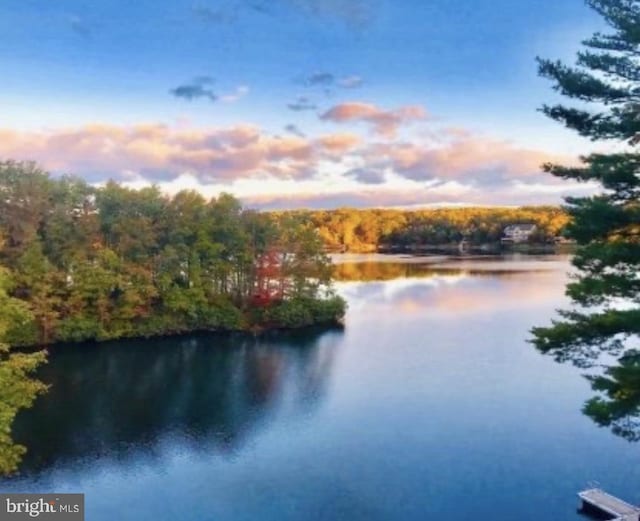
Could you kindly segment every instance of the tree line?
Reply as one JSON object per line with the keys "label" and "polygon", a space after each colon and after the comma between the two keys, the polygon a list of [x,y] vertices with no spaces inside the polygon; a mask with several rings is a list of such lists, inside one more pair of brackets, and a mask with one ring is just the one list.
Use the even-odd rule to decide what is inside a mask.
{"label": "tree line", "polygon": [[391,209],[348,209],[309,211],[303,210],[279,213],[283,215],[298,216],[309,219],[317,229],[327,249],[338,251],[365,252],[394,248],[415,248],[458,244],[463,240],[473,245],[487,245],[499,243],[506,227],[512,224],[536,224],[536,229],[529,240],[537,245],[552,243],[559,236],[569,221],[568,215],[563,208],[550,206],[516,208],[490,208],[476,207],[425,209],[412,211]]}

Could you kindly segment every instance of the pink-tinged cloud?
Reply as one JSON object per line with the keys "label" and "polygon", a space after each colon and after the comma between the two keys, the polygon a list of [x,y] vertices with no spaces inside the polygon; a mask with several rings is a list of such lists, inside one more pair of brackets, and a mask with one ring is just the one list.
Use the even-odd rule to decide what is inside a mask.
{"label": "pink-tinged cloud", "polygon": [[362,141],[360,137],[353,134],[344,133],[342,134],[334,134],[322,136],[316,140],[323,148],[323,149],[329,153],[340,154],[344,154],[354,150]]}
{"label": "pink-tinged cloud", "polygon": [[208,128],[172,127],[160,124],[125,126],[94,124],[81,127],[38,132],[22,132],[0,128],[0,159],[35,160],[51,172],[76,174],[93,183],[105,182],[110,177],[139,187],[158,182],[161,188],[175,192],[184,186],[184,179],[191,179],[189,186],[206,193],[223,188],[235,192],[250,204],[264,208],[360,206],[405,206],[439,204],[519,204],[560,203],[562,196],[576,193],[575,186],[541,172],[540,165],[548,160],[569,164],[573,158],[555,157],[541,151],[460,131],[443,130],[439,136],[410,141],[388,139],[371,141],[350,133],[335,133],[310,138],[294,135],[274,136],[253,125],[238,125],[226,128]]}
{"label": "pink-tinged cloud", "polygon": [[336,154],[349,152],[359,143],[358,138],[349,134],[327,135],[315,140],[294,136],[281,137],[270,135],[251,125],[240,125],[228,128],[191,129],[175,128],[160,124],[121,126],[92,124],[77,128],[38,132],[21,132],[0,128],[0,157],[35,160],[51,171],[72,173],[83,176],[91,181],[101,181],[107,178],[127,179],[134,175],[141,176],[152,181],[172,179],[187,172],[206,182],[227,181],[268,175],[283,178],[301,179],[312,175],[320,160],[335,158]]}
{"label": "pink-tinged cloud", "polygon": [[584,195],[593,193],[594,187],[569,183],[552,191],[545,185],[516,184],[490,190],[454,183],[430,187],[397,188],[386,185],[377,185],[373,188],[326,193],[318,192],[303,192],[287,195],[265,195],[259,194],[242,197],[243,202],[248,206],[259,209],[331,209],[344,207],[363,208],[409,208],[471,206],[519,206],[549,204],[559,204],[566,195]]}
{"label": "pink-tinged cloud", "polygon": [[333,107],[320,116],[322,120],[329,121],[336,123],[357,122],[363,122],[369,124],[376,133],[382,136],[390,138],[394,137],[400,126],[413,122],[425,119],[427,115],[423,107],[417,106],[407,106],[392,110],[384,110],[373,104],[353,101],[340,104]]}
{"label": "pink-tinged cloud", "polygon": [[363,153],[369,165],[375,165],[379,168],[389,168],[405,178],[417,181],[444,180],[457,180],[487,186],[502,184],[518,180],[526,180],[530,182],[536,179],[544,182],[555,183],[559,181],[541,171],[541,165],[548,161],[567,164],[574,163],[576,158],[557,156],[538,150],[524,148],[508,142],[465,134],[461,134],[457,137],[443,144],[430,145],[411,142],[396,142],[374,143]]}

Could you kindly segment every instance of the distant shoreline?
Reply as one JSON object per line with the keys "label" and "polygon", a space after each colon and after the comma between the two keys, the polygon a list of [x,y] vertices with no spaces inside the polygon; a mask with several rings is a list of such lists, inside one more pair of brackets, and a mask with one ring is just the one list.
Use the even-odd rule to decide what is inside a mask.
{"label": "distant shoreline", "polygon": [[470,254],[478,253],[482,254],[521,253],[529,254],[548,253],[571,253],[575,251],[576,244],[525,243],[515,244],[493,243],[471,244],[462,247],[456,243],[447,244],[403,245],[391,245],[387,244],[377,245],[372,244],[346,249],[327,249],[327,253],[334,255],[354,253],[359,254],[436,254],[440,253],[449,254]]}

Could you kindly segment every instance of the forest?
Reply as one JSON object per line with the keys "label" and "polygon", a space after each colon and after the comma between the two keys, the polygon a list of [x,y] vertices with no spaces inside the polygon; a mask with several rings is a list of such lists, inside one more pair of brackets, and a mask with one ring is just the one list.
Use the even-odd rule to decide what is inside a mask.
{"label": "forest", "polygon": [[332,251],[366,252],[424,248],[436,246],[457,246],[463,239],[471,245],[499,245],[505,227],[512,224],[536,224],[536,230],[530,238],[530,243],[540,245],[553,244],[555,238],[561,235],[569,220],[568,214],[561,207],[537,206],[517,208],[496,207],[492,208],[474,207],[413,210],[377,209],[344,209],[320,211],[305,211],[283,212],[283,215],[293,215],[310,219],[328,249]]}
{"label": "forest", "polygon": [[0,258],[7,296],[25,304],[31,319],[10,324],[3,340],[10,345],[33,345],[175,334],[192,331],[239,330],[300,326],[341,321],[346,305],[332,290],[333,269],[326,251],[375,251],[390,247],[411,248],[457,244],[463,239],[472,244],[499,244],[505,225],[527,222],[538,226],[530,241],[541,244],[553,242],[569,221],[564,209],[552,207],[510,208],[467,208],[406,211],[388,209],[260,212],[244,208],[232,195],[223,194],[208,201],[194,191],[183,191],[170,198],[154,187],[133,190],[110,181],[99,188],[72,176],[53,177],[33,163],[5,161],[0,164]]}
{"label": "forest", "polygon": [[193,191],[183,191],[169,198],[154,187],[132,190],[111,182],[96,188],[75,177],[53,177],[31,163],[5,161],[0,164],[0,262],[3,272],[6,305],[18,301],[25,305],[30,318],[8,324],[4,340],[8,345],[23,346],[174,334],[191,331],[238,330],[303,326],[340,321],[345,311],[345,303],[331,288],[331,263],[312,224],[301,216],[260,213],[242,208],[238,200],[226,193],[209,201]]}

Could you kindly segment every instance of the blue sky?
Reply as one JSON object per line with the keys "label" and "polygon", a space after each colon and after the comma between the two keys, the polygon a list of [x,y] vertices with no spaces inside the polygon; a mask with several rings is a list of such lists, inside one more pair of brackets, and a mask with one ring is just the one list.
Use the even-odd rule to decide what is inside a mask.
{"label": "blue sky", "polygon": [[600,28],[598,18],[579,0],[191,0],[183,2],[164,0],[127,2],[119,0],[4,0],[0,5],[0,61],[5,72],[1,85],[0,156],[36,160],[55,173],[72,172],[98,184],[111,177],[137,187],[156,182],[168,192],[190,187],[212,196],[223,190],[237,194],[256,207],[415,206],[434,204],[513,204],[557,202],[563,194],[580,188],[559,184],[538,171],[536,160],[570,158],[590,147],[535,111],[538,106],[556,98],[549,85],[536,76],[535,55],[572,59],[580,40]]}

